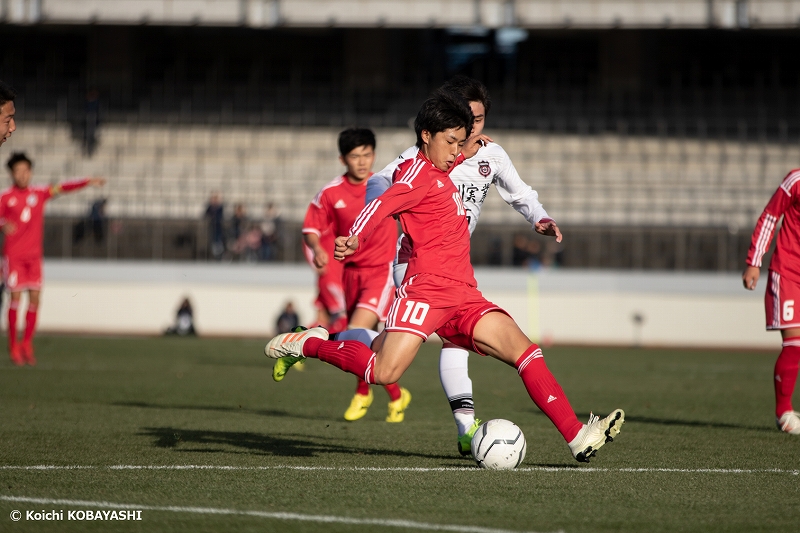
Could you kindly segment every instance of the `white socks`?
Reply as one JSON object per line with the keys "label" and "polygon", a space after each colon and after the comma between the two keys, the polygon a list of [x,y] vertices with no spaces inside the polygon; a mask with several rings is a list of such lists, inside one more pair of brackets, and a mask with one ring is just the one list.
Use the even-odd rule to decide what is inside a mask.
{"label": "white socks", "polygon": [[450,405],[458,430],[459,437],[464,435],[475,421],[474,408],[472,393],[472,383],[468,374],[468,351],[457,347],[445,347],[441,350],[439,369],[441,383]]}

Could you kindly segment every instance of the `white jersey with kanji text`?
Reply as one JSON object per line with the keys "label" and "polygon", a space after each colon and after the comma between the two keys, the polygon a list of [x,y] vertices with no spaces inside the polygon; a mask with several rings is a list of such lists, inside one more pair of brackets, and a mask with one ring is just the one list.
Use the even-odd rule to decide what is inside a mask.
{"label": "white jersey with kanji text", "polygon": [[[498,192],[504,201],[510,205],[518,212],[534,227],[536,222],[550,218],[538,198],[538,193],[522,180],[504,149],[496,143],[491,143],[479,149],[476,155],[466,160],[450,172],[450,178],[459,191],[466,209],[470,235],[474,232],[482,208],[492,184],[496,186]],[[415,157],[420,149],[413,145],[406,150],[396,159],[369,179],[367,186],[366,202],[368,203],[382,194],[392,183],[392,177],[395,171],[402,162]]]}

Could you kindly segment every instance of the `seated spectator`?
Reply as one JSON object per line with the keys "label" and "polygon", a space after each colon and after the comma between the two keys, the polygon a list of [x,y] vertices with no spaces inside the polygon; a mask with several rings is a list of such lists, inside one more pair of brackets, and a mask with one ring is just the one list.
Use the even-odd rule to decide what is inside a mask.
{"label": "seated spectator", "polygon": [[298,316],[294,309],[292,302],[287,302],[286,306],[281,314],[278,318],[276,324],[277,334],[284,333],[293,331],[297,327],[299,326],[300,321]]}
{"label": "seated spectator", "polygon": [[184,298],[176,314],[176,320],[175,325],[169,328],[165,331],[165,335],[177,335],[181,336],[196,335],[196,331],[193,324],[193,311],[189,298]]}

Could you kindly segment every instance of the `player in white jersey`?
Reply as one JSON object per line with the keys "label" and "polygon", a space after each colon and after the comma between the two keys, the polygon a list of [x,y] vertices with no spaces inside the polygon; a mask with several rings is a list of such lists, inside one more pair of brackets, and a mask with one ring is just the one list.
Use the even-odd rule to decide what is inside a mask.
{"label": "player in white jersey", "polygon": [[[449,176],[460,192],[466,208],[470,234],[474,231],[484,202],[493,183],[503,199],[523,216],[537,233],[546,234],[552,229],[558,242],[563,238],[554,220],[550,218],[538,198],[538,193],[522,180],[504,149],[496,143],[488,143],[479,149],[477,154],[452,170]],[[468,374],[468,351],[449,343],[445,343],[440,354],[440,379],[451,408],[458,430],[458,450],[463,455],[470,454],[471,438],[481,421],[475,418],[472,384]],[[442,89],[454,92],[468,101],[475,117],[472,136],[481,135],[491,103],[486,87],[478,81],[464,76],[456,76],[445,84]],[[382,170],[371,177],[367,185],[366,203],[379,196],[391,185],[392,176],[397,168],[404,160],[415,157],[420,149],[413,145]],[[401,235],[394,267],[395,284],[399,287],[405,275],[410,247],[405,236]]]}

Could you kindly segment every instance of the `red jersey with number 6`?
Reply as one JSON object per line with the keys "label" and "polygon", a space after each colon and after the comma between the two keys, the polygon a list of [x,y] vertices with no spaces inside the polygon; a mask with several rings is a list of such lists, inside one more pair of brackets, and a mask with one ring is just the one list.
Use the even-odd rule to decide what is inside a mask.
{"label": "red jersey with number 6", "polygon": [[770,200],[759,218],[752,236],[751,243],[747,258],[747,265],[758,267],[762,266],[762,258],[769,248],[779,220],[783,215],[783,223],[779,232],[775,251],[771,259],[769,269],[796,283],[800,283],[800,169],[794,169],[787,175]]}
{"label": "red jersey with number 6", "polygon": [[[436,168],[420,151],[415,158],[407,160],[400,165],[393,176],[393,184],[380,196],[367,205],[353,224],[349,234],[359,236],[359,249],[379,236],[374,231],[383,220],[398,213],[403,231],[411,241],[412,250],[405,279],[421,273],[431,274],[463,282],[473,287],[477,286],[470,260],[470,236],[465,207],[461,195],[449,177],[449,173]],[[459,155],[450,171],[465,160],[463,155]]]}
{"label": "red jersey with number 6", "polygon": [[5,235],[5,240],[3,248],[3,255],[21,259],[41,257],[42,249],[44,206],[46,202],[52,195],[50,188],[45,186],[36,186],[23,189],[16,187],[11,187],[0,196],[0,215],[5,223],[9,223],[13,226],[13,230]]}
{"label": "red jersey with number 6", "polygon": [[3,224],[10,223],[13,227],[13,231],[6,233],[3,248],[3,256],[24,259],[42,257],[43,247],[44,206],[49,199],[63,191],[77,190],[89,184],[89,179],[80,179],[67,182],[54,186],[30,186],[23,189],[13,186],[5,191],[0,195],[0,220]]}

